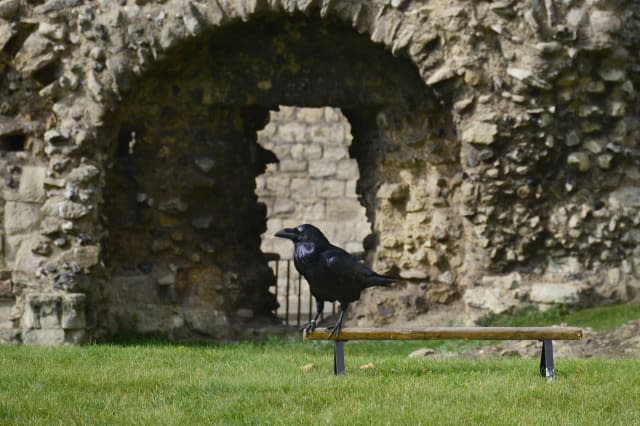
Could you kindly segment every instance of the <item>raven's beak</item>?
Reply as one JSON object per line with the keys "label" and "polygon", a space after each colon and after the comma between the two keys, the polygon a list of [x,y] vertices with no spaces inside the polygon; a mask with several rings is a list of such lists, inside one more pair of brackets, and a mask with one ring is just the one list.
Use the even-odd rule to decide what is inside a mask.
{"label": "raven's beak", "polygon": [[285,228],[280,230],[274,234],[277,237],[293,240],[295,240],[298,236],[298,231],[294,228]]}

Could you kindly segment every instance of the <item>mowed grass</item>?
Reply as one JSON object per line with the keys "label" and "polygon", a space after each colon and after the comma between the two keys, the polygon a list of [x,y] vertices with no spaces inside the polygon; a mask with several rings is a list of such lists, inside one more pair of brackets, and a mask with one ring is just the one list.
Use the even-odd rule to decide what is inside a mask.
{"label": "mowed grass", "polygon": [[[381,354],[371,350],[374,345],[347,344],[347,376],[333,377],[331,346],[325,343],[272,341],[264,344],[245,343],[216,346],[147,345],[135,346],[95,346],[54,348],[0,347],[0,423],[5,424],[493,424],[640,424],[640,360],[557,360],[557,378],[549,384],[538,375],[536,359],[505,359],[482,361],[408,359],[402,343],[385,346]],[[306,372],[300,367],[311,363],[317,366]],[[362,369],[358,367],[372,362],[376,368]]]}
{"label": "mowed grass", "polygon": [[584,327],[582,328],[590,327],[596,330],[604,330],[616,327],[628,321],[640,319],[640,304],[624,304],[622,305],[612,305],[580,310],[570,310],[566,307],[562,306],[556,306],[544,312],[541,312],[534,309],[525,310],[515,315],[510,314],[495,316],[485,319],[482,325],[493,326],[544,326],[563,323],[569,326]]}
{"label": "mowed grass", "polygon": [[[328,342],[304,342],[298,338],[218,345],[176,345],[149,340],[131,344],[49,348],[20,346],[0,346],[0,424],[342,424],[346,425],[391,424],[586,424],[640,424],[640,360],[556,359],[556,379],[549,384],[538,375],[538,359],[461,360],[457,359],[409,359],[406,355],[425,342],[347,342],[346,347],[347,376],[335,377],[332,372],[332,345]],[[374,368],[362,369],[358,367],[373,362]],[[315,366],[305,371],[301,368],[309,363]]]}

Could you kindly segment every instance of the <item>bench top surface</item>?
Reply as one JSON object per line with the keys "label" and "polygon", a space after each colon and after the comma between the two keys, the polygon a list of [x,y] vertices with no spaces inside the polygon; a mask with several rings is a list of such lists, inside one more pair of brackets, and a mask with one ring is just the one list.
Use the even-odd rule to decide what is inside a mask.
{"label": "bench top surface", "polygon": [[[333,335],[331,340],[457,340],[582,340],[582,329],[574,327],[553,327],[437,327],[415,328],[343,328],[340,332],[338,339]],[[319,328],[314,331],[305,334],[304,338],[310,340],[327,340],[330,332],[323,328]]]}

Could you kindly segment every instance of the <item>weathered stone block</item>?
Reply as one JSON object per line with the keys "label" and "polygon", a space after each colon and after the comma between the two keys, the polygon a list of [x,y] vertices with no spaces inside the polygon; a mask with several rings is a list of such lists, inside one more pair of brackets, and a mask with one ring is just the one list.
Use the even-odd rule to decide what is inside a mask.
{"label": "weathered stone block", "polygon": [[61,261],[70,263],[74,263],[78,265],[82,268],[89,268],[98,264],[100,257],[100,247],[93,245],[88,245],[84,246],[79,246],[65,252],[60,258]]}
{"label": "weathered stone block", "polygon": [[0,3],[0,18],[7,19],[5,20],[10,20],[14,18],[18,11],[20,6],[20,0],[2,0]]}
{"label": "weathered stone block", "polygon": [[304,124],[297,122],[290,122],[279,125],[278,130],[278,138],[285,142],[304,142],[306,138],[306,127]]}
{"label": "weathered stone block", "polygon": [[354,160],[344,159],[337,162],[336,177],[337,179],[348,180],[357,180],[359,176],[359,170],[357,162]]}
{"label": "weathered stone block", "polygon": [[320,180],[318,179],[313,181],[313,185],[316,189],[318,196],[325,198],[336,198],[343,197],[344,193],[344,181],[338,180]]}
{"label": "weathered stone block", "polygon": [[296,208],[296,203],[290,199],[277,198],[274,203],[273,208],[273,215],[287,215],[295,212]]}
{"label": "weathered stone block", "polygon": [[12,235],[36,230],[42,218],[41,210],[41,206],[37,204],[20,202],[9,201],[5,203],[4,228],[7,235]]}
{"label": "weathered stone block", "polygon": [[580,300],[580,293],[581,283],[578,282],[574,283],[535,283],[531,285],[530,300],[534,302],[549,304],[577,304]]}
{"label": "weathered stone block", "polygon": [[[307,177],[294,177],[291,181],[291,193],[296,199],[303,200],[316,199],[318,194],[318,189],[316,184],[315,186],[315,181]],[[277,196],[281,196],[278,193]]]}
{"label": "weathered stone block", "polygon": [[316,160],[309,163],[308,171],[310,176],[316,178],[323,178],[335,175],[337,170],[337,166],[336,162],[332,161],[324,160]]}
{"label": "weathered stone block", "polygon": [[62,311],[61,324],[63,329],[82,329],[86,327],[85,307],[86,295],[78,293],[70,293],[62,295]]}
{"label": "weathered stone block", "polygon": [[326,209],[327,219],[344,222],[351,222],[356,223],[365,217],[365,210],[356,199],[335,198],[327,200]]}
{"label": "weathered stone block", "polygon": [[266,179],[266,190],[278,195],[278,196],[287,197],[289,193],[289,189],[290,181],[289,177],[285,176],[268,176]]}
{"label": "weathered stone block", "polygon": [[501,288],[507,290],[512,290],[520,287],[522,282],[522,278],[521,274],[517,272],[513,272],[513,273],[505,275],[491,275],[483,276],[481,280],[482,287],[496,287]]}
{"label": "weathered stone block", "polygon": [[23,168],[18,191],[20,201],[29,202],[43,202],[45,198],[44,182],[46,177],[46,167],[42,166],[25,166]]}
{"label": "weathered stone block", "polygon": [[355,180],[350,180],[345,182],[345,197],[350,198],[357,199],[358,195],[356,191],[357,185],[357,181]]}
{"label": "weathered stone block", "polygon": [[587,28],[587,31],[593,44],[600,47],[606,47],[612,44],[612,40],[611,35],[620,29],[622,22],[618,14],[613,11],[605,10],[593,10],[589,15],[589,24]]}
{"label": "weathered stone block", "polygon": [[325,201],[318,201],[313,203],[300,205],[296,208],[296,216],[304,219],[304,221],[309,221],[322,220],[326,218],[325,211]]}
{"label": "weathered stone block", "polygon": [[605,279],[595,288],[596,293],[603,298],[610,301],[628,301],[627,280],[628,282],[627,276],[623,274],[621,268],[610,268],[606,273]]}
{"label": "weathered stone block", "polygon": [[521,304],[519,297],[521,293],[504,288],[498,287],[474,287],[466,290],[463,297],[465,304],[472,307],[481,309],[489,313],[501,314],[508,311]]}
{"label": "weathered stone block", "polygon": [[65,331],[61,328],[57,328],[55,329],[33,329],[25,330],[22,334],[22,339],[23,343],[35,345],[58,346],[65,343]]}
{"label": "weathered stone block", "polygon": [[304,157],[308,160],[315,160],[321,158],[322,154],[322,149],[320,145],[316,144],[306,144],[304,147]]}
{"label": "weathered stone block", "polygon": [[591,166],[590,159],[588,154],[584,152],[573,152],[568,155],[567,160],[567,165],[573,169],[581,172],[585,172],[590,170]]}
{"label": "weathered stone block", "polygon": [[323,119],[325,112],[324,108],[299,108],[297,111],[297,120],[305,121],[309,123],[316,124]]}
{"label": "weathered stone block", "polygon": [[326,122],[332,122],[337,121],[344,120],[344,116],[339,108],[325,107],[324,110],[324,117]]}
{"label": "weathered stone block", "polygon": [[609,202],[613,208],[620,208],[625,207],[632,208],[636,208],[640,207],[640,187],[632,186],[625,186],[613,191],[609,195]]}
{"label": "weathered stone block", "polygon": [[26,74],[30,74],[43,68],[57,59],[58,53],[54,51],[52,42],[48,39],[39,33],[33,32],[27,39],[20,50],[15,57],[15,65],[18,70]]}
{"label": "weathered stone block", "polygon": [[33,251],[34,246],[40,241],[40,236],[34,233],[25,237],[21,236],[15,237],[20,240],[20,242],[14,257],[13,269],[16,271],[20,271],[33,273],[36,270],[46,261],[46,257],[39,255]]}
{"label": "weathered stone block", "polygon": [[271,120],[281,122],[290,122],[296,119],[299,108],[292,106],[286,106],[282,105],[278,107],[278,111],[271,111]]}
{"label": "weathered stone block", "polygon": [[42,207],[42,211],[45,215],[57,217],[64,219],[78,219],[87,215],[94,208],[90,205],[63,199],[60,197],[53,197],[48,199]]}
{"label": "weathered stone block", "polygon": [[25,297],[25,309],[23,319],[23,328],[28,330],[31,329],[55,329],[60,327],[61,305],[61,295],[54,293],[28,293]]}
{"label": "weathered stone block", "polygon": [[285,173],[298,172],[306,172],[307,168],[307,162],[303,160],[281,160],[279,164],[279,168],[281,172]]}
{"label": "weathered stone block", "polygon": [[349,155],[348,152],[347,147],[343,146],[326,146],[323,150],[322,158],[328,160],[332,161],[336,161],[346,159],[348,159]]}
{"label": "weathered stone block", "polygon": [[452,78],[456,75],[455,71],[447,66],[443,66],[432,73],[427,80],[426,84],[431,86],[441,82]]}
{"label": "weathered stone block", "polygon": [[413,269],[403,268],[400,272],[400,277],[404,279],[415,280],[421,280],[429,278],[428,271],[425,269]]}
{"label": "weathered stone block", "polygon": [[228,319],[224,312],[214,310],[210,308],[185,307],[184,314],[185,321],[188,328],[198,333],[199,333],[220,338],[228,337],[230,331],[228,327]]}
{"label": "weathered stone block", "polygon": [[294,144],[290,145],[290,155],[292,159],[297,160],[306,160],[306,159],[304,155],[305,144],[299,143]]}
{"label": "weathered stone block", "polygon": [[99,169],[92,165],[87,164],[83,164],[76,168],[71,171],[67,177],[67,181],[71,183],[75,183],[79,184],[88,182],[98,177],[100,173]]}
{"label": "weathered stone block", "polygon": [[14,304],[14,299],[0,299],[0,329],[5,329],[14,327],[11,318],[12,309]]}
{"label": "weathered stone block", "polygon": [[376,198],[389,200],[390,201],[400,201],[404,199],[408,196],[409,192],[409,186],[405,184],[399,183],[383,183],[379,188],[376,194]]}
{"label": "weathered stone block", "polygon": [[310,142],[315,143],[323,144],[334,143],[341,143],[343,139],[342,132],[338,133],[331,131],[331,129],[324,127],[315,127],[310,130],[308,138]]}

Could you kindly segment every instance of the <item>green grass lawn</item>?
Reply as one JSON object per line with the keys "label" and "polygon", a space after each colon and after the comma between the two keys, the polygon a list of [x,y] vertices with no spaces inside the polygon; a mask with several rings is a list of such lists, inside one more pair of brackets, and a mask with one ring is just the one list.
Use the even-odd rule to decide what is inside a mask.
{"label": "green grass lawn", "polygon": [[533,309],[520,312],[514,316],[509,314],[496,316],[485,319],[481,325],[494,326],[544,326],[564,323],[569,326],[584,327],[590,327],[596,330],[603,330],[612,328],[620,325],[628,321],[640,319],[640,304],[626,304],[622,305],[613,305],[574,311],[562,306],[556,306],[544,312],[540,312]]}
{"label": "green grass lawn", "polygon": [[[346,344],[347,376],[335,377],[332,373],[332,345],[328,342],[303,342],[298,339],[275,339],[260,343],[246,342],[224,345],[180,345],[149,341],[133,344],[99,345],[54,348],[15,346],[0,346],[0,424],[375,424],[587,424],[640,425],[640,360],[578,360],[556,359],[556,378],[551,384],[539,377],[537,359],[460,360],[456,359],[408,359],[407,354],[425,342],[350,342]],[[376,368],[360,369],[366,363],[373,363]],[[308,363],[316,366],[307,371],[301,368]]]}

